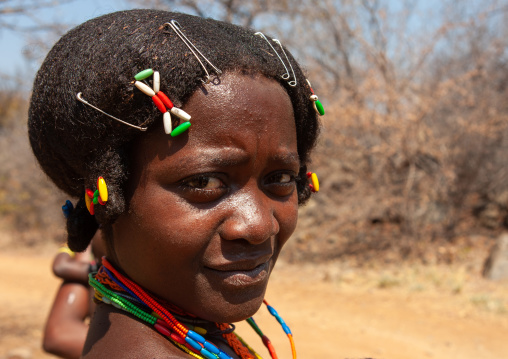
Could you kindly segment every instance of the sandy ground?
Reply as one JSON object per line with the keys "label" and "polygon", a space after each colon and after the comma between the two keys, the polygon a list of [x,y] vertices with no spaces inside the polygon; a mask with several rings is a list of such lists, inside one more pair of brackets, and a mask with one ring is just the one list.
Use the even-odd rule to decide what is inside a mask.
{"label": "sandy ground", "polygon": [[[317,266],[280,263],[273,276],[266,298],[284,318],[293,331],[299,358],[419,358],[456,358],[467,359],[508,358],[508,282],[490,282],[473,275],[463,267],[413,266],[407,265],[395,268],[352,269],[339,262]],[[40,346],[43,324],[59,283],[50,273],[51,253],[18,252],[0,253],[0,358],[52,358],[41,351]],[[289,344],[282,330],[262,307],[256,318],[258,323],[276,346],[280,359],[290,357]],[[257,349],[264,358],[268,357],[259,340],[246,325],[240,323],[237,328],[241,336]]]}

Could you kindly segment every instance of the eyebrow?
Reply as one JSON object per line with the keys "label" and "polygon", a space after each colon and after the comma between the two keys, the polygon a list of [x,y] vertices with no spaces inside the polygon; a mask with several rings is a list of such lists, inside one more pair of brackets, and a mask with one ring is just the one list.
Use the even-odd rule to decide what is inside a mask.
{"label": "eyebrow", "polygon": [[[193,166],[208,165],[220,167],[231,167],[240,166],[248,164],[251,159],[250,154],[241,149],[232,147],[223,147],[217,148],[212,147],[208,148],[202,148],[194,155],[183,158],[178,162],[182,167],[189,166]],[[298,153],[281,151],[270,158],[271,162],[289,165],[299,164],[299,158]]]}

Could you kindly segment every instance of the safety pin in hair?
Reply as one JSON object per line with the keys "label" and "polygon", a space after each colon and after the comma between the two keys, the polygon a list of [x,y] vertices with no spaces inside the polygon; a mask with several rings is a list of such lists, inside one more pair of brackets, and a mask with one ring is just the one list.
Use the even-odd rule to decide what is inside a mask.
{"label": "safety pin in hair", "polygon": [[288,84],[294,88],[297,84],[295,73],[287,55],[281,43],[278,39],[272,39],[272,41],[280,46],[281,50],[284,55],[289,66],[291,70],[292,74],[294,80],[289,81],[290,77],[289,71],[288,68],[279,54],[275,48],[270,42],[266,36],[261,32],[256,32],[254,35],[262,37],[268,44],[274,52],[279,59],[283,66],[286,72],[281,76],[284,80],[288,80]]}
{"label": "safety pin in hair", "polygon": [[86,101],[82,96],[82,92],[78,92],[76,96],[77,100],[87,105],[96,110],[109,117],[126,125],[137,129],[141,131],[145,131],[149,128],[145,127],[142,127],[135,125],[129,123],[113,116],[107,113],[95,106]]}
{"label": "safety pin in hair", "polygon": [[205,72],[206,74],[206,81],[203,81],[205,84],[211,81],[210,75],[205,66],[199,57],[198,54],[211,66],[216,73],[218,75],[222,74],[222,71],[212,64],[197,48],[185,35],[180,28],[180,24],[176,20],[172,20],[164,25],[170,26],[173,30],[190,50],[196,58]]}

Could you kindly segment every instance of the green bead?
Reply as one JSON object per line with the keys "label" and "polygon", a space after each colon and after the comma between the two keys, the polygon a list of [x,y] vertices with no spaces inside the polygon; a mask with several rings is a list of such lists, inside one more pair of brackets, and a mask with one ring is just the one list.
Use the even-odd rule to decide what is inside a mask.
{"label": "green bead", "polygon": [[320,101],[318,100],[314,102],[316,103],[315,104],[318,111],[321,116],[323,116],[325,113],[324,109]]}
{"label": "green bead", "polygon": [[140,81],[145,79],[152,75],[154,73],[153,69],[149,68],[150,69],[146,69],[138,73],[134,76],[135,80]]}
{"label": "green bead", "polygon": [[174,137],[175,137],[186,131],[191,125],[191,122],[184,122],[177,127],[171,132],[171,136]]}
{"label": "green bead", "polygon": [[96,197],[94,197],[92,201],[94,205],[98,203],[98,198]]}
{"label": "green bead", "polygon": [[157,318],[147,313],[141,309],[137,307],[126,299],[112,291],[107,288],[99,282],[91,275],[89,275],[89,282],[91,286],[105,297],[109,298],[112,303],[113,301],[124,310],[149,323],[153,325],[157,322]]}

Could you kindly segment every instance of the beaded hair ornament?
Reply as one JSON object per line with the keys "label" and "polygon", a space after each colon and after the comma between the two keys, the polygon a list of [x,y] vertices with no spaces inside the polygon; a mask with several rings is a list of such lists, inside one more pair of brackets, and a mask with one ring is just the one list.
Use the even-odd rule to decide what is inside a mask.
{"label": "beaded hair ornament", "polygon": [[[137,73],[134,77],[133,85],[142,92],[151,98],[156,106],[163,114],[163,122],[165,133],[174,137],[179,135],[186,131],[191,125],[190,121],[191,117],[188,113],[174,106],[171,100],[160,89],[160,73],[149,68]],[[179,24],[175,19],[163,25],[169,26],[187,47],[195,57],[206,74],[206,79],[201,81],[205,84],[211,82],[211,77],[206,67],[201,59],[210,65],[218,77],[223,72],[212,64],[190,40],[183,33]],[[77,100],[85,104],[111,118],[121,123],[137,129],[141,131],[146,131],[148,127],[137,126],[129,123],[109,114],[86,101],[83,97],[80,91],[76,96]],[[173,129],[171,115],[172,114],[185,121]],[[146,82],[152,75],[152,87]]]}
{"label": "beaded hair ornament", "polygon": [[97,184],[97,188],[94,192],[90,189],[86,188],[85,193],[85,203],[88,210],[91,215],[95,215],[95,205],[99,204],[104,206],[108,199],[108,192],[106,183],[103,177],[98,177]]}
{"label": "beaded hair ornament", "polygon": [[[139,72],[134,76],[134,80],[132,83],[142,92],[151,98],[156,106],[163,114],[163,121],[165,133],[174,137],[186,131],[191,125],[190,121],[191,117],[188,113],[174,106],[172,102],[160,89],[160,73],[150,68]],[[87,105],[113,119],[121,123],[137,129],[141,131],[146,131],[148,127],[143,127],[134,125],[109,114],[86,101],[83,97],[81,91],[76,96],[77,100]],[[172,126],[171,113],[184,121],[184,122],[178,126],[173,131]],[[152,76],[153,74],[152,87],[147,83],[147,79]]]}
{"label": "beaded hair ornament", "polygon": [[[261,32],[257,32],[253,35],[260,37],[265,40],[273,52],[277,57],[282,65],[285,71],[281,76],[282,79],[286,80],[289,86],[294,87],[297,85],[296,75],[289,59],[281,43],[278,39],[272,39],[272,42],[277,45],[281,49],[282,57],[277,50],[272,44],[268,38]],[[322,105],[314,91],[308,79],[306,79],[308,85],[311,92],[311,94],[309,98],[312,102],[314,110],[319,116],[323,116],[325,113],[324,109]],[[313,193],[318,192],[319,190],[319,183],[318,178],[316,174],[311,172],[307,172],[307,177],[310,182],[309,187]]]}
{"label": "beaded hair ornament", "polygon": [[[165,133],[174,137],[186,131],[191,125],[190,121],[191,117],[188,113],[174,106],[172,102],[160,89],[160,73],[150,68],[140,72],[134,76],[134,85],[142,92],[151,98],[156,106],[163,114],[163,121]],[[173,130],[172,127],[172,122],[170,113],[185,121]],[[145,82],[141,82],[147,79],[153,75],[153,87],[151,87]]]}

